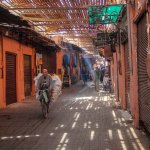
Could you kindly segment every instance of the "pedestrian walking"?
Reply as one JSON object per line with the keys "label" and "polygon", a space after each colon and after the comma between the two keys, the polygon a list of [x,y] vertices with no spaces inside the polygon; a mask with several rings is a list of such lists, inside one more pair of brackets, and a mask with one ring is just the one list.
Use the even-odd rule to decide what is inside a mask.
{"label": "pedestrian walking", "polygon": [[103,82],[103,90],[106,91],[108,90],[111,91],[111,88],[109,74],[106,72],[105,71]]}
{"label": "pedestrian walking", "polygon": [[102,84],[103,82],[103,80],[105,72],[105,67],[103,65],[101,68],[101,73],[100,80]]}
{"label": "pedestrian walking", "polygon": [[95,69],[95,89],[98,93],[99,91],[99,86],[101,73],[100,69],[100,65],[98,63]]}
{"label": "pedestrian walking", "polygon": [[87,73],[85,67],[83,67],[81,72],[83,83],[84,81],[84,86],[87,81]]}

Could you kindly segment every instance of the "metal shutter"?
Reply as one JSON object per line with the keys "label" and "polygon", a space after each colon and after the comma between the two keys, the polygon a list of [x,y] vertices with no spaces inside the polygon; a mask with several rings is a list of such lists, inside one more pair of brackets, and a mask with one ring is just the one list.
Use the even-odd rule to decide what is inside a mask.
{"label": "metal shutter", "polygon": [[6,53],[6,105],[10,105],[9,104],[17,102],[17,98],[16,85],[16,55],[10,53]]}
{"label": "metal shutter", "polygon": [[125,55],[125,95],[127,106],[127,110],[131,111],[130,110],[130,66],[129,62],[130,62],[129,56],[129,52],[128,43],[125,43],[124,47]]}
{"label": "metal shutter", "polygon": [[139,93],[139,101],[140,115],[140,119],[141,123],[145,126],[148,131],[150,132],[150,88],[148,86],[148,76],[146,66],[147,51],[148,43],[147,26],[146,27],[147,22],[146,19],[146,15],[143,15],[143,16],[139,22],[138,21],[137,28],[138,28],[137,33],[137,51],[138,69],[138,75]]}
{"label": "metal shutter", "polygon": [[25,96],[31,96],[32,86],[32,76],[31,61],[31,56],[27,55],[24,55],[24,84]]}

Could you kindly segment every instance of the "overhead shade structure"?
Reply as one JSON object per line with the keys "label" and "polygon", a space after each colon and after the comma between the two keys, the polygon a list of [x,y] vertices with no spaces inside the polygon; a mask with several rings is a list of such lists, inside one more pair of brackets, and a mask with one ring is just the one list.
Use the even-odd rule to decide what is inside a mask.
{"label": "overhead shade structure", "polygon": [[118,5],[114,5],[100,6],[89,6],[88,9],[89,24],[104,24],[104,25],[108,24],[112,24],[117,23],[117,22],[119,18],[120,13],[121,13],[124,6],[123,4],[116,4]]}

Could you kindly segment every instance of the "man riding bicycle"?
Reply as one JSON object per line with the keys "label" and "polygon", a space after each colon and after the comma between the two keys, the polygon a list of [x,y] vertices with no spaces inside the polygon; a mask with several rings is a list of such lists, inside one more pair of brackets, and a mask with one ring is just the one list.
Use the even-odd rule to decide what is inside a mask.
{"label": "man riding bicycle", "polygon": [[[45,90],[46,90],[46,94],[48,99],[48,104],[50,102],[51,98],[52,83],[52,79],[50,75],[48,74],[48,70],[47,69],[43,69],[43,75],[41,76],[40,77],[38,81],[37,86],[38,91]],[[40,97],[39,100],[41,100]],[[40,93],[39,94],[40,96]]]}

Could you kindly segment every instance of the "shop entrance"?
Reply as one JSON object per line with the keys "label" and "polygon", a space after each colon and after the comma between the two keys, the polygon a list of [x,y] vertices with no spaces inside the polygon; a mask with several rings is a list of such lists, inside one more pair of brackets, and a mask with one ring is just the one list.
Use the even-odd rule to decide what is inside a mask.
{"label": "shop entrance", "polygon": [[24,84],[25,96],[31,96],[32,86],[32,76],[31,61],[31,56],[27,55],[24,55]]}
{"label": "shop entrance", "polygon": [[6,53],[6,105],[7,105],[17,102],[17,97],[16,82],[16,55],[11,53]]}

